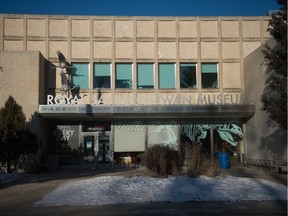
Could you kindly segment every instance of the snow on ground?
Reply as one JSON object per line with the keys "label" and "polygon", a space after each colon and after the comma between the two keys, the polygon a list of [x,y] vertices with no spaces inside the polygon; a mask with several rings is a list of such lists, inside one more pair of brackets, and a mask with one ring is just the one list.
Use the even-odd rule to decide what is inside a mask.
{"label": "snow on ground", "polygon": [[10,182],[15,180],[19,178],[19,174],[9,173],[0,173],[0,184]]}
{"label": "snow on ground", "polygon": [[219,176],[215,178],[211,178],[204,176],[197,178],[191,178],[184,176],[179,177],[159,178],[144,176],[137,176],[128,177],[118,176],[105,176],[82,180],[73,180],[61,186],[38,201],[33,205],[50,206],[77,205],[94,205],[119,204],[145,202],[172,202],[195,201],[229,201],[252,200],[287,200],[287,187],[283,185],[273,183],[265,180],[248,178],[243,178],[228,176]]}

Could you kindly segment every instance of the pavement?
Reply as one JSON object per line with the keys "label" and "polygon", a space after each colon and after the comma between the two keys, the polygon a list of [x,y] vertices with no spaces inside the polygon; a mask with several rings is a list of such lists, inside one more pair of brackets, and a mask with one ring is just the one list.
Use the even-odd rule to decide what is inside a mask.
{"label": "pavement", "polygon": [[[80,166],[76,167],[64,167],[60,170],[42,172],[39,174],[25,174],[16,181],[0,185],[0,216],[51,215],[55,216],[60,215],[118,215],[166,215],[232,215],[270,215],[287,215],[287,201],[248,201],[226,202],[195,202],[173,203],[144,203],[136,204],[114,205],[82,206],[63,206],[57,207],[33,206],[33,203],[39,200],[45,195],[61,185],[72,179],[82,179],[105,175],[123,175],[127,176],[147,174],[147,170],[143,167],[137,168],[133,168],[102,166],[95,167],[87,166]],[[279,174],[273,171],[262,170],[255,168],[248,168],[237,165],[233,166],[229,169],[221,170],[220,175],[230,175],[239,177],[256,178],[264,179],[287,186],[287,174]]]}
{"label": "pavement", "polygon": [[232,176],[239,177],[256,178],[263,179],[280,184],[286,185],[287,187],[287,173],[279,174],[277,170],[269,170],[259,169],[255,167],[249,167],[249,168],[236,164],[238,165],[232,165],[231,168],[227,169],[221,169],[220,174],[223,175],[228,175]]}

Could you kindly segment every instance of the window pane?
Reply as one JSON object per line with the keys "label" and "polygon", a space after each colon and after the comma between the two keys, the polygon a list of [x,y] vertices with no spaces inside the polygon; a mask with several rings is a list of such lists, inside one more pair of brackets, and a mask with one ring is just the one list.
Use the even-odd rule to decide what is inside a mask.
{"label": "window pane", "polygon": [[89,87],[89,64],[85,63],[73,63],[73,67],[74,66],[71,71],[71,84],[72,86],[76,86],[80,88],[81,89],[88,89]]}
{"label": "window pane", "polygon": [[167,88],[175,88],[175,65],[173,64],[168,63],[166,64],[159,64],[159,87],[160,89]]}
{"label": "window pane", "polygon": [[111,86],[110,79],[111,81],[111,64],[109,63],[96,63],[98,64],[94,64],[94,77],[93,88],[110,88]]}
{"label": "window pane", "polygon": [[217,64],[213,63],[208,63],[210,64],[202,64],[202,73],[217,73]]}
{"label": "window pane", "polygon": [[122,64],[116,64],[116,88],[132,88],[132,64],[120,63]]}
{"label": "window pane", "polygon": [[206,63],[201,65],[202,79],[202,88],[218,88],[218,64],[216,63]]}
{"label": "window pane", "polygon": [[183,88],[196,88],[196,64],[180,64],[180,87]]}
{"label": "window pane", "polygon": [[145,63],[139,63],[137,66],[137,82],[138,88],[154,88],[154,66],[153,64]]}

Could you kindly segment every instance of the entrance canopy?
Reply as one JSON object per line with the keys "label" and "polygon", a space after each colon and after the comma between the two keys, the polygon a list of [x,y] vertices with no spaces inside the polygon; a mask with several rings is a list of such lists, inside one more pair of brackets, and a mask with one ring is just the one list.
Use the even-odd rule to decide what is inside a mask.
{"label": "entrance canopy", "polygon": [[43,117],[48,119],[71,120],[91,120],[95,119],[110,120],[160,120],[193,121],[210,121],[208,122],[217,121],[238,121],[245,122],[254,115],[255,109],[255,105],[246,105],[242,104],[230,105],[132,105],[88,105],[39,105],[39,114]]}

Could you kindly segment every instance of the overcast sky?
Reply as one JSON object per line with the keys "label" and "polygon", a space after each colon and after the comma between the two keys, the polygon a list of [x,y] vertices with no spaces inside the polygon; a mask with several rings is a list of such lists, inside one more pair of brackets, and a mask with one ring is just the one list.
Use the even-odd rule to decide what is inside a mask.
{"label": "overcast sky", "polygon": [[276,10],[280,8],[276,0],[0,0],[0,13],[11,14],[36,14],[59,15],[84,15],[107,16],[263,16],[270,10]]}

